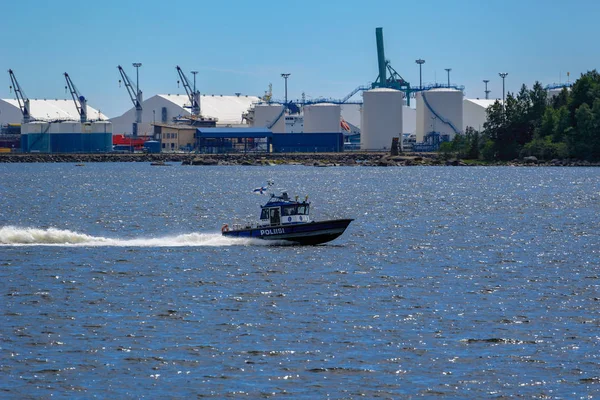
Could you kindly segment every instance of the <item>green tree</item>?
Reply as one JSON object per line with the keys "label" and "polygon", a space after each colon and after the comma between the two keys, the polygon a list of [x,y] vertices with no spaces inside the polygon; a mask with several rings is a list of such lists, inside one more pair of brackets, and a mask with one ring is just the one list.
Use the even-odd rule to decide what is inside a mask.
{"label": "green tree", "polygon": [[472,127],[468,126],[465,131],[465,153],[464,158],[469,159],[479,159],[480,151],[479,147],[480,145],[480,136],[479,132]]}
{"label": "green tree", "polygon": [[569,137],[569,152],[574,157],[580,159],[588,160],[592,158],[592,145],[591,140],[595,129],[594,124],[595,117],[591,108],[585,102],[575,111],[576,128]]}
{"label": "green tree", "polygon": [[495,143],[490,139],[486,138],[483,144],[481,151],[481,155],[484,160],[489,161],[493,161],[497,159],[496,148]]}
{"label": "green tree", "polygon": [[552,107],[555,109],[560,109],[561,107],[565,107],[568,105],[569,99],[569,92],[568,90],[565,86],[559,93],[559,94],[553,97],[550,102]]}
{"label": "green tree", "polygon": [[520,155],[523,157],[528,156],[534,156],[542,160],[550,160],[560,158],[564,158],[568,156],[567,148],[565,143],[558,143],[552,142],[552,137],[548,136],[546,137],[537,137],[523,147]]}
{"label": "green tree", "polygon": [[537,136],[542,138],[549,137],[553,137],[556,131],[558,118],[558,111],[551,107],[547,107],[541,119],[540,127],[536,130]]}
{"label": "green tree", "polygon": [[570,121],[570,116],[569,111],[566,105],[563,105],[557,110],[556,115],[555,126],[553,136],[553,141],[558,143],[559,142],[565,142],[565,138],[568,131],[572,129]]}
{"label": "green tree", "polygon": [[595,70],[593,70],[581,75],[581,76],[573,85],[569,99],[568,105],[572,120],[572,126],[577,125],[576,116],[577,111],[583,104],[587,104],[590,107],[592,107],[595,99],[600,97],[600,74]]}
{"label": "green tree", "polygon": [[509,160],[519,156],[532,155],[544,159],[568,157],[590,160],[600,160],[600,74],[594,70],[583,74],[574,84],[570,93],[566,88],[549,100],[540,82],[536,82],[530,91],[524,84],[517,94],[508,93],[504,104],[496,102],[487,109],[487,118],[481,136],[474,136],[474,132],[466,132],[463,143],[457,140],[453,148],[458,152],[464,151],[466,157],[480,156],[487,160]]}
{"label": "green tree", "polygon": [[548,98],[547,91],[545,90],[540,82],[536,81],[531,91],[529,96],[531,104],[528,117],[532,124],[537,127],[541,121],[545,113],[548,108]]}
{"label": "green tree", "polygon": [[452,142],[442,142],[439,148],[439,152],[441,153],[444,160],[448,160],[452,158],[453,150],[453,146]]}

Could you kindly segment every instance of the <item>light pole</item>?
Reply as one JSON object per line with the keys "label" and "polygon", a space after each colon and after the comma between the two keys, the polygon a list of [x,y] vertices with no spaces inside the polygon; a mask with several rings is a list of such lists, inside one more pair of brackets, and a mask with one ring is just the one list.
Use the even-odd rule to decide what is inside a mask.
{"label": "light pole", "polygon": [[499,73],[499,75],[502,79],[503,85],[503,105],[503,114],[505,114],[505,77],[509,74],[507,73]]}
{"label": "light pole", "polygon": [[485,85],[485,92],[484,90],[485,95],[485,99],[489,99],[489,95],[490,91],[488,90],[488,86],[489,80],[483,80],[483,81]]}
{"label": "light pole", "polygon": [[292,74],[288,73],[283,73],[280,75],[284,78],[285,82],[285,108],[287,109],[288,98],[288,94],[287,85],[288,77]]}
{"label": "light pole", "polygon": [[422,89],[422,64],[426,63],[425,62],[425,60],[421,59],[417,59],[415,62],[419,65],[419,69],[420,83],[420,89]]}
{"label": "light pole", "polygon": [[450,87],[450,71],[453,69],[449,68],[445,68],[445,69],[447,73],[447,86]]}

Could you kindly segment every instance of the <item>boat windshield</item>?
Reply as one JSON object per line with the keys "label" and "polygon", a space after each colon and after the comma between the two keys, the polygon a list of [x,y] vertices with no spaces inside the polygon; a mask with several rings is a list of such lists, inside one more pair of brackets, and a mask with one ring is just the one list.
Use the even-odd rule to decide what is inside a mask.
{"label": "boat windshield", "polygon": [[267,208],[263,208],[261,214],[260,219],[263,220],[268,220],[269,218],[269,212]]}
{"label": "boat windshield", "polygon": [[276,209],[281,212],[281,216],[309,215],[309,203],[305,202],[301,203],[291,202],[287,204],[278,203],[276,207],[275,205],[271,206],[268,204],[263,207],[261,211],[260,220],[270,220],[272,215],[270,210]]}
{"label": "boat windshield", "polygon": [[284,216],[298,215],[297,214],[297,206],[295,205],[290,205],[282,207],[282,212]]}
{"label": "boat windshield", "polygon": [[299,204],[297,207],[297,214],[300,215],[308,215],[309,213],[309,205],[307,204]]}

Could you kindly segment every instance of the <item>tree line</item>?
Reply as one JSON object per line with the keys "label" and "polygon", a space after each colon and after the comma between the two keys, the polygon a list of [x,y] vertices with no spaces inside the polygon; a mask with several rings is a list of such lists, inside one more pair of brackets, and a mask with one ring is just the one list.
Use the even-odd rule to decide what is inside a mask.
{"label": "tree line", "polygon": [[524,84],[517,94],[508,93],[505,100],[505,106],[498,100],[487,109],[487,121],[480,132],[468,126],[463,134],[457,134],[451,142],[442,143],[440,151],[448,155],[453,153],[457,158],[470,159],[480,159],[488,161],[506,161],[530,156],[534,156],[541,160],[564,159],[573,159],[593,161],[600,161],[600,74],[595,69],[582,75],[569,90],[565,88],[556,96],[549,97],[547,92],[538,81],[529,89]]}

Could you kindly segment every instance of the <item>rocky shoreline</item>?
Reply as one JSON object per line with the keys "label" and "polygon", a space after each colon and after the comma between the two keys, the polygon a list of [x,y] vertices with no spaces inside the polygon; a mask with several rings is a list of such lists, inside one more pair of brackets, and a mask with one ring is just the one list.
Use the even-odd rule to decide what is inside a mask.
{"label": "rocky shoreline", "polygon": [[566,160],[539,161],[534,157],[527,157],[522,160],[515,160],[508,162],[487,162],[455,159],[449,160],[443,159],[439,153],[407,153],[393,156],[384,152],[344,152],[342,153],[267,153],[245,154],[203,154],[175,153],[145,154],[141,153],[129,154],[21,154],[9,153],[0,155],[0,163],[74,163],[78,164],[104,162],[144,162],[159,166],[172,165],[168,163],[179,163],[183,165],[245,165],[249,166],[280,165],[302,165],[319,167],[336,166],[485,166],[600,166],[600,163],[591,163],[586,161]]}

